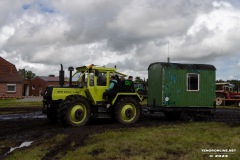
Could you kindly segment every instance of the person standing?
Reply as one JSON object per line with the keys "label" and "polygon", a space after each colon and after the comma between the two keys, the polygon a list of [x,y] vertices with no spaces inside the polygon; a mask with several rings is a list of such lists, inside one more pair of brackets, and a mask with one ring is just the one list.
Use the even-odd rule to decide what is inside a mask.
{"label": "person standing", "polygon": [[114,97],[117,93],[117,81],[115,77],[116,76],[111,76],[110,81],[110,85],[108,89],[106,89],[106,90],[103,94],[103,99],[106,99],[106,97]]}

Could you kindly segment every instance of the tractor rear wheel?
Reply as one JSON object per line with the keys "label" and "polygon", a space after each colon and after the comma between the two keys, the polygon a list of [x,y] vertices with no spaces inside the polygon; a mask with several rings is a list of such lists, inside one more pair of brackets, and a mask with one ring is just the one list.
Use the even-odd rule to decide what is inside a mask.
{"label": "tractor rear wheel", "polygon": [[89,103],[88,102],[84,97],[77,95],[70,95],[72,96],[68,96],[62,103],[59,108],[59,120],[62,126],[81,126],[85,125],[89,121],[91,112],[91,108]]}
{"label": "tractor rear wheel", "polygon": [[122,123],[123,124],[131,124],[135,123],[139,120],[141,113],[141,106],[138,101],[131,97],[125,97],[121,99],[120,99],[116,105],[115,115],[118,122]]}

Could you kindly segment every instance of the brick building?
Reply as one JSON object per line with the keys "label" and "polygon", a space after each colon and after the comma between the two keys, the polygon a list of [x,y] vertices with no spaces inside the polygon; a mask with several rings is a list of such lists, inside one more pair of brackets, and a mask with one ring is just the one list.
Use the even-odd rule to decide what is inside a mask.
{"label": "brick building", "polygon": [[[37,76],[31,80],[30,81],[28,80],[24,81],[23,88],[24,88],[24,92],[23,95],[26,96],[40,96],[42,92],[44,92],[47,86],[58,86],[59,84],[59,77],[55,77],[54,75],[49,75],[51,76]],[[65,78],[65,84],[67,84],[67,78]]]}
{"label": "brick building", "polygon": [[22,81],[20,75],[19,75],[15,66],[6,60],[1,57],[0,58],[0,98],[17,97],[21,97],[22,95]]}

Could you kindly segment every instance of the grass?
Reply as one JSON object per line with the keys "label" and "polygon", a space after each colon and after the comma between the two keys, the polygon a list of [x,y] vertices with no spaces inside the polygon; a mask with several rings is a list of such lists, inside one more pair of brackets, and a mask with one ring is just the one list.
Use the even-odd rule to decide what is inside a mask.
{"label": "grass", "polygon": [[[78,147],[74,150],[68,150],[66,155],[58,152],[57,159],[66,160],[104,160],[108,159],[121,160],[155,160],[159,159],[168,160],[172,160],[176,159],[181,160],[202,160],[209,159],[209,154],[202,152],[202,149],[237,149],[233,154],[226,154],[217,153],[217,155],[227,155],[229,160],[237,160],[240,156],[240,140],[239,136],[240,132],[240,126],[233,127],[224,123],[208,122],[194,122],[192,123],[179,123],[175,124],[171,123],[159,124],[154,127],[126,128],[114,129],[110,129],[103,133],[99,134],[91,135],[84,141],[84,145]],[[6,160],[13,160],[21,158],[22,159],[40,160],[44,157],[46,153],[53,149],[60,143],[68,138],[68,135],[63,134],[59,134],[50,139],[40,139],[34,142],[31,146],[15,150],[14,152],[6,157]],[[71,146],[79,142],[71,141]],[[5,143],[0,143],[2,146]]]}
{"label": "grass", "polygon": [[42,107],[42,102],[40,101],[21,101],[14,99],[1,99],[0,102],[0,115],[11,114],[23,113],[37,111],[41,111]]}
{"label": "grass", "polygon": [[42,104],[42,102],[40,101],[19,101],[15,99],[1,99],[0,102],[0,108],[13,107],[17,107],[22,108],[20,107],[34,106],[32,107],[37,106],[41,106]]}
{"label": "grass", "polygon": [[238,150],[240,147],[240,141],[239,137],[240,131],[240,126],[238,127],[232,128],[224,124],[211,123],[190,123],[186,124],[164,125],[156,127],[139,128],[135,129],[130,128],[126,129],[121,129],[112,131],[108,131],[104,133],[90,136],[83,147],[81,147],[72,152],[69,152],[62,160],[77,160],[81,159],[90,160],[100,159],[98,160],[111,159],[124,160],[130,159],[134,160],[149,159],[149,160],[156,159],[176,159],[183,160],[187,159],[200,160],[208,158],[209,154],[203,154],[202,149],[237,149],[236,153],[229,155],[229,159],[237,159],[240,155]]}
{"label": "grass", "polygon": [[224,106],[217,106],[217,108],[228,109],[240,109],[240,107],[237,106],[233,104],[232,105]]}

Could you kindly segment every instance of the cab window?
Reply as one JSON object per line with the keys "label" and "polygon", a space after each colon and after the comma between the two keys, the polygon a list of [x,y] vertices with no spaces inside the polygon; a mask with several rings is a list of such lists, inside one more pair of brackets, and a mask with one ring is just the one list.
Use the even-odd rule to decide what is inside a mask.
{"label": "cab window", "polygon": [[100,72],[98,73],[97,82],[97,86],[106,86],[107,82],[106,84],[107,78],[107,73],[105,72]]}
{"label": "cab window", "polygon": [[89,80],[89,84],[90,86],[94,86],[94,71],[89,72],[91,73],[85,73],[85,82],[88,82],[88,78],[91,78]]}

